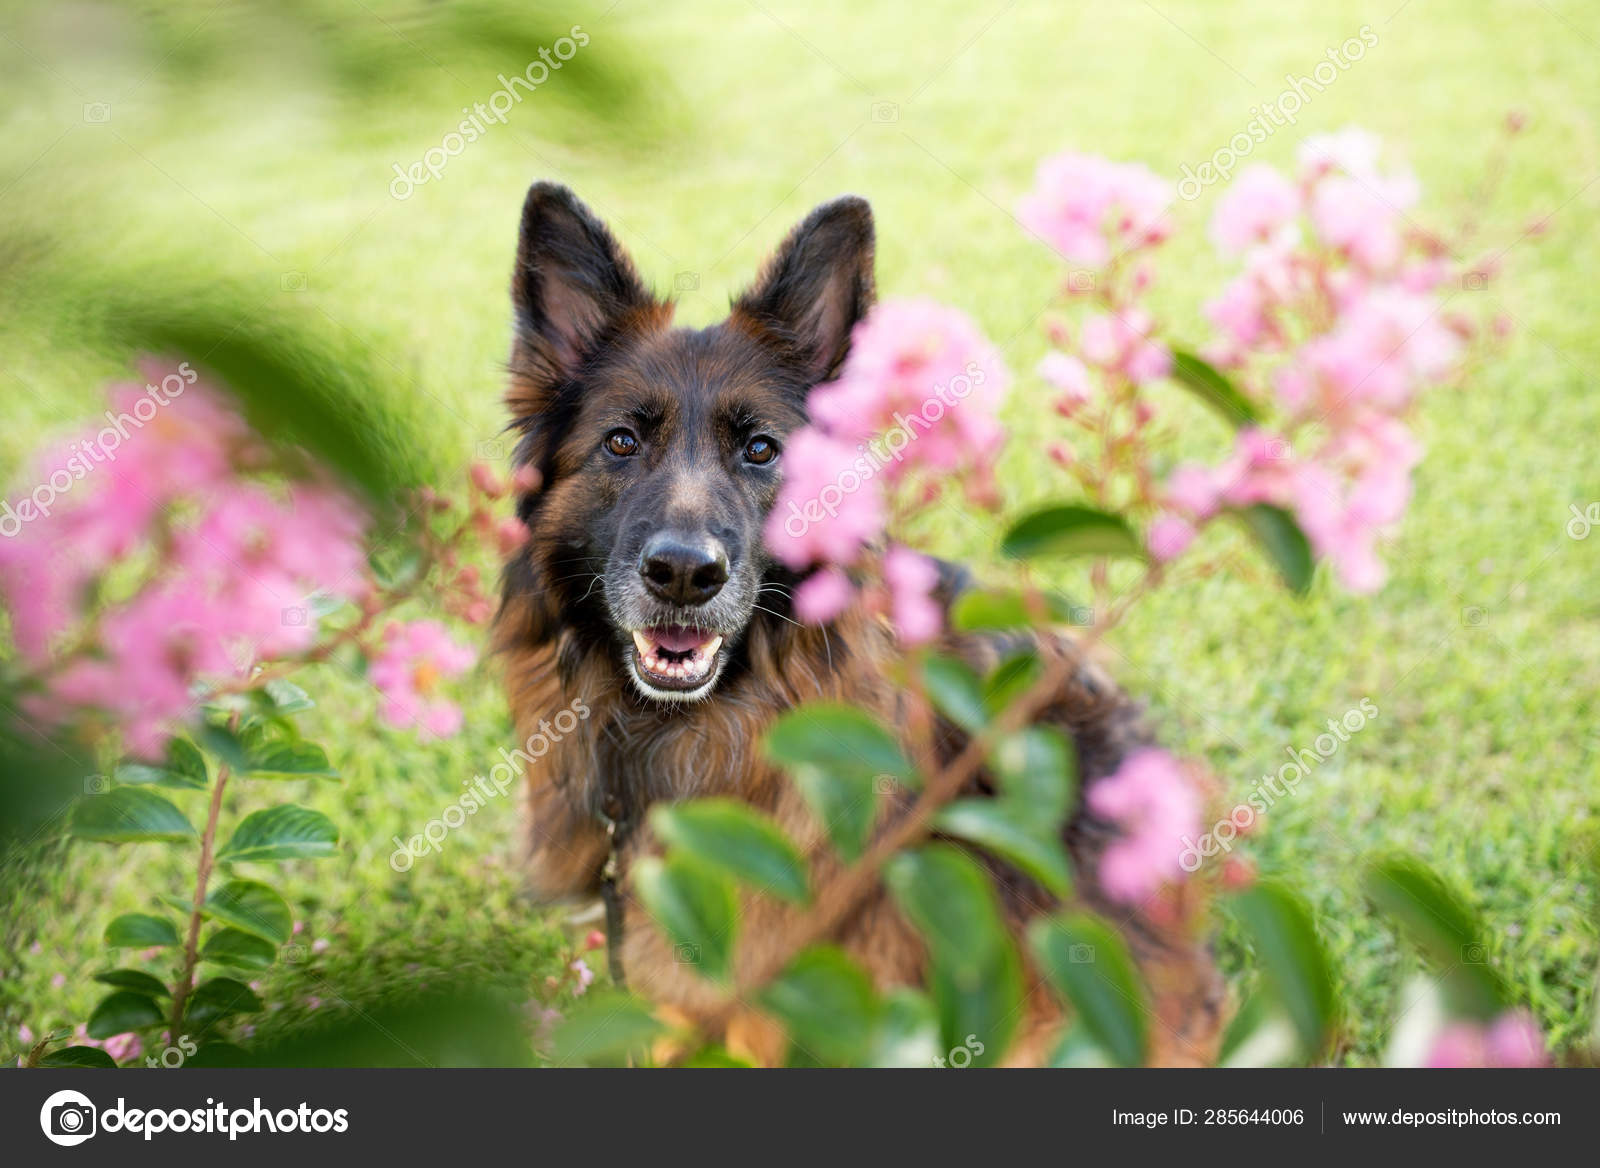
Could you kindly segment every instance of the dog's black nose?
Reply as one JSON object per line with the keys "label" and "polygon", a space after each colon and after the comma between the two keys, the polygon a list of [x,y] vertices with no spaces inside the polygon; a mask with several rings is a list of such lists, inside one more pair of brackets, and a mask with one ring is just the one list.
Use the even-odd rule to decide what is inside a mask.
{"label": "dog's black nose", "polygon": [[639,572],[652,593],[663,600],[680,605],[701,605],[712,599],[728,580],[728,560],[721,547],[709,541],[695,542],[670,533],[653,536],[646,544],[639,559]]}

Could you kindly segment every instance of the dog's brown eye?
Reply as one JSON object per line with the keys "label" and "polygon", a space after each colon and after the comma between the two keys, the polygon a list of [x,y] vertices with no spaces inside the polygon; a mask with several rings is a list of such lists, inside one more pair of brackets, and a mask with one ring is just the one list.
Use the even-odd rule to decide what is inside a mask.
{"label": "dog's brown eye", "polygon": [[776,443],[771,439],[765,436],[756,436],[747,443],[744,453],[744,457],[747,462],[758,465],[768,464],[775,458],[778,452]]}
{"label": "dog's brown eye", "polygon": [[638,439],[630,432],[624,429],[619,429],[611,432],[606,436],[605,443],[606,448],[614,455],[626,457],[637,453],[639,446]]}

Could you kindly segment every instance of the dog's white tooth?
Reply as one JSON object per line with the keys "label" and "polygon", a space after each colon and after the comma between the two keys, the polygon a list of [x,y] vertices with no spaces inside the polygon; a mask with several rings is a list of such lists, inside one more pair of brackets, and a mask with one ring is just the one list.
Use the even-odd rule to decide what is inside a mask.
{"label": "dog's white tooth", "polygon": [[633,639],[641,659],[647,659],[653,656],[653,651],[648,641],[641,630],[633,630],[632,635]]}
{"label": "dog's white tooth", "polygon": [[717,652],[723,642],[723,638],[720,634],[712,638],[702,649],[702,652],[707,661]]}

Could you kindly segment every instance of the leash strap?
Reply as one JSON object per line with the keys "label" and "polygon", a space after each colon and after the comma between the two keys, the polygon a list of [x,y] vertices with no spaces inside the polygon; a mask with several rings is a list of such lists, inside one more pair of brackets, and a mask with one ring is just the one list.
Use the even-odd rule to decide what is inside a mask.
{"label": "leash strap", "polygon": [[600,814],[610,845],[610,851],[601,876],[601,894],[605,915],[607,943],[607,961],[610,977],[618,988],[626,988],[622,958],[622,946],[624,922],[624,906],[618,885],[619,853],[628,835],[627,820],[623,817],[620,801],[608,795],[605,809]]}

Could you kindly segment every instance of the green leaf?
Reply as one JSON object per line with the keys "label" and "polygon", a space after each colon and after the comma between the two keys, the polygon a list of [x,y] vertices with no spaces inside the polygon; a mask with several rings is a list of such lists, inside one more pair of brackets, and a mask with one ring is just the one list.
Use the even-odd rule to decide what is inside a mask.
{"label": "green leaf", "polygon": [[1172,378],[1189,389],[1233,426],[1238,427],[1260,423],[1260,413],[1251,401],[1223,374],[1208,362],[1191,352],[1174,349],[1172,353],[1173,361]]}
{"label": "green leaf", "polygon": [[185,1003],[185,1021],[198,1028],[205,1028],[220,1019],[234,1014],[259,1012],[265,1008],[264,1003],[248,986],[232,978],[219,977],[210,979],[197,986]]}
{"label": "green leaf", "polygon": [[147,973],[127,968],[100,972],[93,975],[95,981],[153,997],[171,997],[170,991],[160,980]]}
{"label": "green leaf", "polygon": [[1486,935],[1475,913],[1449,890],[1442,880],[1424,864],[1405,857],[1380,862],[1370,869],[1365,885],[1369,897],[1398,923],[1404,933],[1441,972],[1447,999],[1455,1011],[1484,1021],[1498,1015],[1510,1003],[1505,986],[1489,962],[1487,948],[1483,940]]}
{"label": "green leaf", "polygon": [[672,804],[658,804],[649,815],[656,833],[669,844],[693,853],[695,857],[756,888],[792,902],[803,903],[809,899],[809,885],[806,864],[789,838],[771,819],[743,803],[731,799],[710,798]]}
{"label": "green leaf", "polygon": [[133,785],[148,784],[181,789],[206,789],[209,784],[209,775],[204,757],[196,747],[185,738],[175,737],[168,742],[165,764],[152,764],[131,760],[117,765],[114,776],[119,784]]}
{"label": "green leaf", "polygon": [[617,1063],[646,1050],[651,1041],[668,1029],[655,1017],[648,1003],[625,993],[612,991],[592,993],[584,998],[555,1030],[552,1043],[557,1060],[564,1064]]}
{"label": "green leaf", "polygon": [[301,712],[314,708],[315,703],[301,687],[285,679],[268,680],[261,690],[278,713],[287,715]]}
{"label": "green leaf", "polygon": [[284,729],[252,717],[235,731],[223,725],[211,724],[202,728],[201,737],[207,749],[229,765],[235,776],[268,780],[286,780],[310,778],[338,779],[338,773],[331,765],[322,747],[296,739]]}
{"label": "green leaf", "polygon": [[984,686],[974,671],[963,662],[948,656],[930,655],[923,666],[923,675],[928,695],[938,709],[956,725],[971,732],[976,732],[987,724],[989,714],[984,701]]}
{"label": "green leaf", "polygon": [[159,1024],[165,1020],[156,1002],[146,995],[126,990],[118,990],[102,1000],[92,1013],[87,1025],[88,1036],[97,1040]]}
{"label": "green leaf", "polygon": [[894,735],[866,713],[854,707],[834,702],[811,702],[794,709],[777,720],[766,734],[766,754],[779,765],[787,767],[799,763],[868,775],[886,774],[908,783],[915,780],[915,770],[906,759]]}
{"label": "green leaf", "polygon": [[867,1065],[883,1068],[930,1068],[940,1053],[940,1031],[937,1011],[928,995],[900,986],[884,995]]}
{"label": "green leaf", "polygon": [[985,710],[991,719],[996,717],[1035,685],[1043,668],[1037,653],[1031,650],[1024,650],[1006,657],[984,680],[982,701]]}
{"label": "green leaf", "polygon": [[320,812],[290,804],[254,811],[240,823],[233,836],[215,857],[219,862],[268,861],[323,858],[335,855],[338,830],[331,820]]}
{"label": "green leaf", "polygon": [[952,844],[935,844],[895,855],[884,868],[885,882],[901,911],[923,937],[930,956],[929,986],[938,1010],[942,1044],[945,1052],[975,1040],[983,1045],[983,1053],[974,1055],[974,1065],[991,1065],[1002,1058],[1021,1011],[1023,988],[1020,960],[1003,922],[993,887],[977,861]]}
{"label": "green leaf", "polygon": [[1337,1015],[1336,993],[1331,970],[1309,909],[1300,898],[1282,885],[1263,881],[1231,897],[1234,912],[1253,941],[1262,976],[1289,1016],[1306,1057],[1318,1057],[1331,1039]]}
{"label": "green leaf", "polygon": [[[1029,607],[1028,597],[1021,591],[984,589],[965,592],[958,596],[951,607],[950,623],[953,628],[965,631],[1003,631],[1035,626],[1036,619]],[[1056,624],[1072,622],[1075,606],[1066,598],[1055,593],[1045,592],[1039,595],[1044,622]]]}
{"label": "green leaf", "polygon": [[180,842],[196,838],[194,829],[182,812],[168,800],[153,792],[137,786],[115,788],[103,794],[88,796],[79,801],[74,809],[69,833],[78,838],[111,843],[148,842],[153,841]]}
{"label": "green leaf", "polygon": [[1138,1066],[1146,1057],[1148,1012],[1143,988],[1123,940],[1105,923],[1087,914],[1067,914],[1035,921],[1028,929],[1030,943],[1040,968],[1049,982],[1071,1002],[1077,1013],[1077,1025],[1120,1066]]}
{"label": "green leaf", "polygon": [[213,931],[200,953],[201,959],[238,968],[260,970],[268,968],[276,958],[277,949],[271,942],[237,929],[225,928]]}
{"label": "green leaf", "polygon": [[1097,509],[1074,504],[1057,504],[1031,513],[1012,525],[1002,539],[1001,551],[1011,558],[1032,558],[1048,556],[1116,556],[1141,558],[1145,555],[1143,544],[1137,535],[1121,517]]}
{"label": "green leaf", "polygon": [[686,1068],[695,1069],[720,1068],[751,1068],[754,1064],[733,1055],[720,1045],[711,1045],[703,1048],[676,1065]]}
{"label": "green leaf", "polygon": [[692,966],[701,975],[714,980],[726,980],[731,971],[738,914],[737,894],[733,882],[716,870],[678,852],[664,861],[651,856],[634,863],[632,880],[639,899],[674,943],[674,957],[680,964]]}
{"label": "green leaf", "polygon": [[1063,1034],[1055,1050],[1050,1056],[1046,1065],[1051,1069],[1072,1068],[1104,1068],[1116,1065],[1112,1056],[1087,1030],[1078,1020],[1074,1019]]}
{"label": "green leaf", "polygon": [[1217,1066],[1240,1067],[1288,1066],[1303,1064],[1307,1059],[1303,1042],[1276,995],[1259,990],[1248,997],[1225,1029],[1217,1060]]}
{"label": "green leaf", "polygon": [[792,1042],[819,1061],[839,1065],[855,1065],[865,1057],[872,1039],[879,1004],[867,973],[834,946],[820,945],[803,950],[761,993],[760,1003],[783,1023]]}
{"label": "green leaf", "polygon": [[1289,512],[1277,506],[1261,503],[1244,508],[1235,512],[1266,553],[1286,585],[1297,595],[1305,595],[1311,586],[1314,570],[1313,558],[1307,537]]}
{"label": "green leaf", "polygon": [[934,823],[938,830],[975,843],[1016,866],[1058,897],[1067,897],[1071,891],[1071,871],[1064,848],[1052,822],[1030,816],[1018,805],[1005,801],[982,798],[959,800],[941,810]]}
{"label": "green leaf", "polygon": [[279,945],[284,944],[290,936],[293,916],[287,904],[272,888],[260,882],[237,880],[230,882],[210,895],[202,907],[202,915]]}
{"label": "green leaf", "polygon": [[133,947],[176,946],[181,942],[176,928],[165,918],[143,913],[130,913],[119,916],[109,923],[104,934],[104,943],[111,948]]}
{"label": "green leaf", "polygon": [[765,736],[765,750],[769,759],[790,774],[812,812],[822,824],[834,846],[845,859],[853,860],[863,852],[878,812],[878,792],[885,782],[916,786],[916,774],[892,734],[863,711],[837,703],[808,703],[778,719]]}
{"label": "green leaf", "polygon": [[1061,731],[1048,727],[1029,727],[1001,738],[991,753],[991,762],[998,776],[1005,801],[1019,806],[1042,825],[1059,826],[1071,805],[1077,785],[1075,748]]}
{"label": "green leaf", "polygon": [[42,1057],[37,1065],[44,1068],[115,1069],[118,1065],[105,1051],[99,1048],[86,1046],[72,1046],[55,1051]]}

